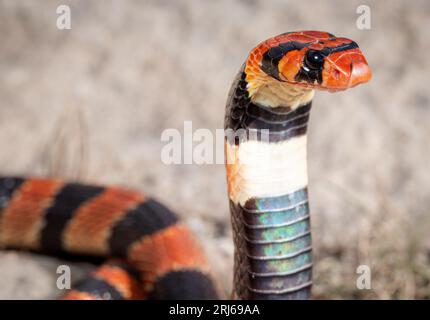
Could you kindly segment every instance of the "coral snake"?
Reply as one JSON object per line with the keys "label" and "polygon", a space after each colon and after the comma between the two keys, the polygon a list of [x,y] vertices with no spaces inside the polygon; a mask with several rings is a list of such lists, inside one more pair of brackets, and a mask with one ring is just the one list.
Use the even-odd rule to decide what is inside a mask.
{"label": "coral snake", "polygon": [[[368,81],[371,77],[371,71],[356,42],[324,32],[302,31],[285,33],[266,40],[252,50],[233,83],[227,103],[225,117],[225,154],[227,173],[228,193],[234,237],[234,279],[232,299],[305,299],[310,297],[312,280],[311,236],[307,187],[306,134],[311,104],[315,89],[333,91],[344,90]],[[214,299],[220,297],[221,291],[212,279],[206,258],[194,236],[172,211],[155,200],[135,191],[121,188],[84,185],[53,179],[0,177],[0,246],[4,248],[21,248],[53,255],[70,254],[99,256],[108,258],[87,280],[65,293],[63,299]]]}

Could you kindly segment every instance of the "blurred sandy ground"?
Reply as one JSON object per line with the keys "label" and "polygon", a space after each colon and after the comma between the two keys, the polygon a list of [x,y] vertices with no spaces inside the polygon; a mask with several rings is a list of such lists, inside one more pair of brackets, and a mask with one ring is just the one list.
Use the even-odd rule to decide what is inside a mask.
{"label": "blurred sandy ground", "polygon": [[[0,164],[2,173],[55,176],[95,183],[112,183],[137,188],[157,197],[175,209],[191,226],[208,252],[215,274],[227,292],[231,288],[233,252],[223,165],[163,165],[160,160],[161,132],[166,128],[182,129],[184,120],[193,120],[193,128],[222,128],[225,101],[231,81],[250,49],[259,41],[279,33],[292,30],[317,29],[352,38],[359,43],[374,70],[374,78],[370,84],[336,95],[321,93],[316,95],[310,127],[310,192],[315,250],[315,298],[430,298],[430,217],[427,212],[430,205],[430,158],[429,57],[430,3],[426,1],[184,1],[10,1],[0,1],[0,31],[2,42],[0,52]],[[0,254],[0,298],[52,298],[59,294],[55,288],[57,259],[9,251]],[[56,28],[56,6],[67,3],[72,8],[72,30],[62,32]],[[372,270],[372,290],[357,290],[355,285],[357,265],[368,264]],[[356,29],[356,7],[361,4],[371,5],[372,30]],[[73,281],[77,281],[92,268],[89,264],[73,263]]]}

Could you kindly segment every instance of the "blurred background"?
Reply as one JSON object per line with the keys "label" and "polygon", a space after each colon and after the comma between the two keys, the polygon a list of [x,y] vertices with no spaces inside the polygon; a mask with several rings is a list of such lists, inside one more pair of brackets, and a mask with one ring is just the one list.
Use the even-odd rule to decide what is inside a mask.
{"label": "blurred background", "polygon": [[[309,156],[310,192],[315,264],[314,299],[430,299],[430,145],[430,114],[428,80],[430,68],[428,33],[430,29],[430,1],[310,1],[304,0],[280,1],[200,1],[157,0],[147,1],[50,1],[0,0],[0,31],[2,42],[0,53],[0,174],[53,176],[90,183],[119,185],[136,188],[161,200],[177,212],[194,230],[208,254],[214,273],[226,292],[230,292],[232,282],[233,248],[223,165],[164,165],[160,159],[162,130],[177,127],[182,133],[184,120],[193,120],[193,128],[222,128],[225,102],[231,82],[250,49],[260,41],[285,31],[315,29],[347,37],[358,42],[373,69],[374,77],[370,83],[342,93],[316,93],[309,130]],[[56,287],[56,269],[61,260],[24,252],[4,251],[0,253],[0,299],[55,298],[59,293]],[[372,290],[358,290],[356,268],[362,264],[370,266],[372,273]],[[58,5],[70,5],[72,30],[59,30],[56,26]],[[366,31],[356,27],[357,7],[364,4],[371,8],[371,29]],[[73,262],[72,281],[77,282],[94,267],[88,263]]]}

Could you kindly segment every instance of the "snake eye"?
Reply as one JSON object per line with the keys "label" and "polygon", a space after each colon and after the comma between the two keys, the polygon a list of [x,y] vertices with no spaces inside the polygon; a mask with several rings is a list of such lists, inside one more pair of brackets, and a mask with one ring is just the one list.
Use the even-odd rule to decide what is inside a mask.
{"label": "snake eye", "polygon": [[319,51],[313,50],[312,49],[308,51],[305,57],[305,65],[310,69],[318,70],[323,68],[322,67],[324,62],[324,57]]}

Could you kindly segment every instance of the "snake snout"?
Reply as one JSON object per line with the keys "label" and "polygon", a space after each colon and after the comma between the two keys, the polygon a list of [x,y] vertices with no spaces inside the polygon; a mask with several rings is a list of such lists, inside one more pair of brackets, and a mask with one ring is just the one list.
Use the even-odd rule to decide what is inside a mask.
{"label": "snake snout", "polygon": [[349,87],[353,87],[359,84],[364,83],[370,80],[372,76],[372,74],[371,70],[369,66],[365,60],[359,59],[361,60],[355,61],[354,60],[351,64],[351,72],[349,82]]}
{"label": "snake snout", "polygon": [[372,75],[371,69],[362,53],[359,48],[356,48],[339,56],[336,65],[342,69],[347,76],[347,81],[345,84],[345,89],[364,83],[370,80]]}
{"label": "snake snout", "polygon": [[372,76],[372,71],[360,49],[355,47],[354,49],[333,54],[328,60],[323,71],[323,87],[332,91],[344,90],[366,82],[370,80]]}

